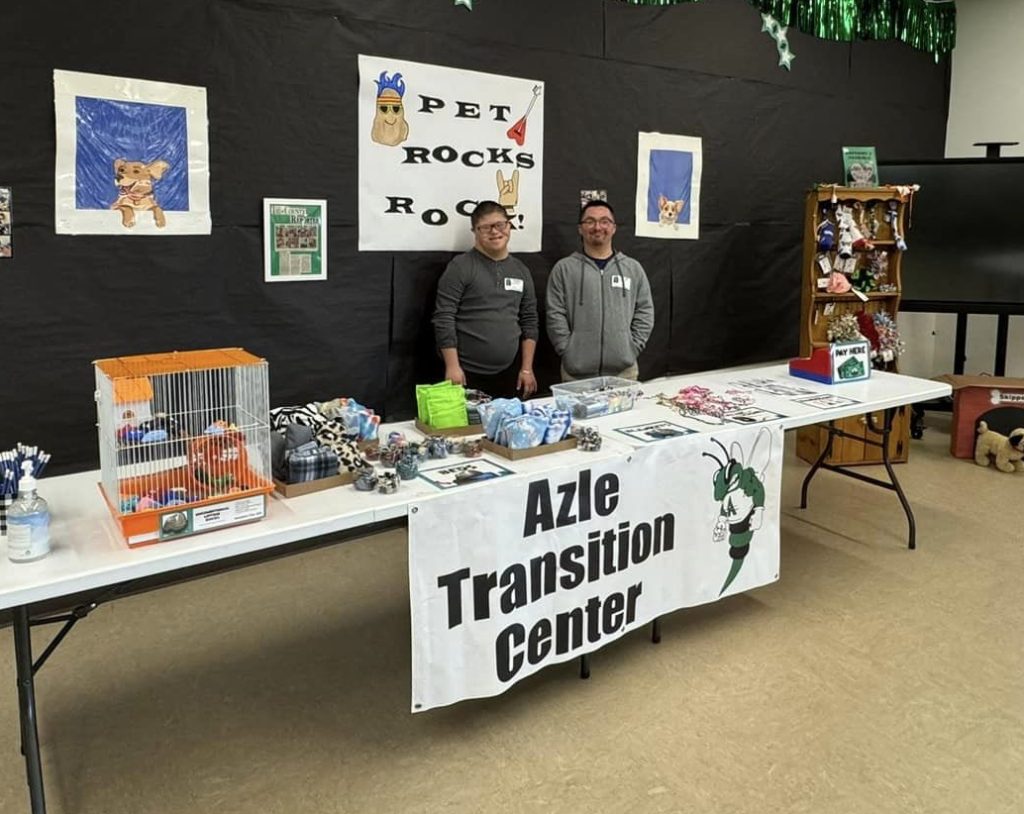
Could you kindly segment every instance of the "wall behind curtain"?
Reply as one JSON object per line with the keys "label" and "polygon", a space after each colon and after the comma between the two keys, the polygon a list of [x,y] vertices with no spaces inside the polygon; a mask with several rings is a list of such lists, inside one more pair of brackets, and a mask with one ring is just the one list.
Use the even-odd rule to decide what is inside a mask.
{"label": "wall behind curtain", "polygon": [[[472,13],[445,0],[293,0],[287,3],[186,0],[125,4],[101,0],[61,8],[28,0],[6,0],[0,19],[6,39],[0,57],[5,90],[0,96],[0,184],[14,188],[14,259],[0,262],[6,337],[0,363],[0,449],[23,439],[54,452],[54,472],[97,466],[92,360],[106,356],[238,345],[269,359],[272,405],[350,394],[394,420],[412,415],[412,385],[440,377],[428,323],[436,282],[450,254],[357,252],[357,54],[364,53],[545,80],[544,250],[522,257],[533,273],[541,299],[552,263],[578,246],[575,224],[580,188],[606,188],[620,218],[616,246],[645,264],[656,300],[656,330],[640,362],[643,378],[779,358],[796,354],[803,194],[814,182],[839,180],[843,144],[872,144],[886,158],[921,159],[942,157],[948,96],[948,65],[899,43],[833,43],[790,32],[794,71],[777,68],[774,43],[761,31],[759,14],[743,0],[716,0],[674,7],[640,8],[609,0],[476,0]],[[53,68],[203,86],[208,93],[213,233],[209,236],[136,238],[54,235]],[[704,147],[701,240],[693,242],[633,238],[637,130],[701,136]],[[324,197],[330,210],[328,282],[264,285],[260,220],[262,197]],[[536,368],[543,388],[556,381],[557,360],[543,339]]]}

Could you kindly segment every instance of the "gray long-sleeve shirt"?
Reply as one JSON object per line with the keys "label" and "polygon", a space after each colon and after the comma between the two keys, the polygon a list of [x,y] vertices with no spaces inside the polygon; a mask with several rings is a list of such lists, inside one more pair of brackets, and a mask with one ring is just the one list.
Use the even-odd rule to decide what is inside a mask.
{"label": "gray long-sleeve shirt", "polygon": [[538,339],[538,319],[535,289],[529,269],[519,260],[511,256],[499,261],[493,260],[477,250],[473,249],[452,259],[439,281],[433,320],[437,348],[457,348],[461,365],[466,371],[481,374],[491,374],[506,370],[513,362],[522,339]]}

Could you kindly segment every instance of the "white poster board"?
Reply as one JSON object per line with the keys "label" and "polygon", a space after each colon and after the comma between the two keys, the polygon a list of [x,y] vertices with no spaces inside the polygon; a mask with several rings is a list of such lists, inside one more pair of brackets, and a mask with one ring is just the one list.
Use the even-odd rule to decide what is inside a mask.
{"label": "white poster board", "polygon": [[59,234],[154,235],[203,234],[211,233],[206,88],[54,69],[54,96],[56,131],[55,196],[55,231]]}
{"label": "white poster board", "polygon": [[699,239],[700,195],[702,171],[702,139],[697,137],[640,132],[638,136],[637,187],[635,208],[636,236],[669,239]]}
{"label": "white poster board", "polygon": [[509,250],[519,253],[541,250],[544,121],[543,82],[430,65],[398,59],[359,55],[359,250],[468,250],[473,244],[469,215],[479,201],[494,200],[506,207],[513,229]]}
{"label": "white poster board", "polygon": [[299,199],[265,198],[263,204],[264,258],[264,281],[269,282],[327,280],[327,203],[325,199]]}

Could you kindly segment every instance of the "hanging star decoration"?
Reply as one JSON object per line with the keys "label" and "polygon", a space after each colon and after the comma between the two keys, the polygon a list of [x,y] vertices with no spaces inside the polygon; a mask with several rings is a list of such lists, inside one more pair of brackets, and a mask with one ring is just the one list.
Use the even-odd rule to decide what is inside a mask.
{"label": "hanging star decoration", "polygon": [[454,6],[463,6],[467,8],[471,11],[473,10],[473,0],[454,0]]}
{"label": "hanging star decoration", "polygon": [[768,33],[776,43],[779,56],[779,66],[787,70],[791,70],[791,64],[795,57],[789,47],[787,36],[788,27],[782,26],[771,14],[763,13],[761,15],[763,23],[761,31]]}

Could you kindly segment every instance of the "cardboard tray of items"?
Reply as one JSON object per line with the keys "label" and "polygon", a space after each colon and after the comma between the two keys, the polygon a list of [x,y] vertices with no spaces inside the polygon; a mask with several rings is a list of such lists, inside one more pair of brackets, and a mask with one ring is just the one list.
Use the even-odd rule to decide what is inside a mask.
{"label": "cardboard tray of items", "polygon": [[417,418],[414,422],[415,428],[421,433],[427,436],[441,436],[454,437],[476,435],[481,435],[484,433],[482,424],[471,424],[457,427],[439,428],[433,426],[422,422]]}
{"label": "cardboard tray of items", "polygon": [[275,478],[274,483],[275,491],[287,499],[313,493],[328,489],[353,483],[355,479],[354,473],[347,471],[336,475],[309,481],[293,483],[286,483]]}
{"label": "cardboard tray of items", "polygon": [[519,460],[576,448],[578,439],[574,436],[569,436],[561,441],[551,444],[543,444],[539,446],[525,449],[513,449],[496,443],[486,438],[482,439],[482,445],[483,449],[510,460]]}

